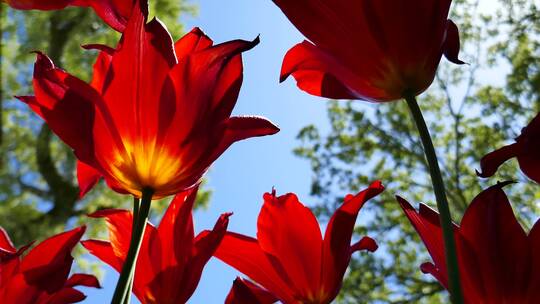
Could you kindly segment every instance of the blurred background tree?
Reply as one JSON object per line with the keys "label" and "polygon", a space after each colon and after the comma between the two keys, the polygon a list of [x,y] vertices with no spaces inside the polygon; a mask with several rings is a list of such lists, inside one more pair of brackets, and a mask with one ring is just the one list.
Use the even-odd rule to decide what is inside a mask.
{"label": "blurred background tree", "polygon": [[[14,99],[13,95],[32,94],[32,74],[35,55],[30,51],[39,50],[45,52],[58,66],[84,80],[89,81],[96,52],[83,50],[80,46],[91,43],[103,43],[114,47],[121,36],[99,19],[91,9],[71,7],[64,10],[47,12],[39,11],[18,11],[10,8],[4,3],[0,3],[2,32],[1,61],[0,136],[0,225],[8,231],[16,245],[21,245],[33,240],[50,236],[63,230],[66,225],[73,225],[84,219],[84,215],[101,208],[131,208],[131,200],[129,196],[115,194],[102,183],[82,200],[78,200],[78,190],[75,173],[75,159],[72,151],[52,134],[49,128],[21,102]],[[180,0],[155,0],[151,2],[150,14],[158,16],[168,27],[174,39],[178,39],[184,30],[180,21],[180,15],[197,13],[195,7]],[[99,229],[100,221],[83,221],[89,226],[90,236],[107,229]],[[198,207],[209,201],[210,191],[199,191]],[[162,214],[159,210],[167,207],[167,200],[154,204],[154,214]]]}
{"label": "blurred background tree", "polygon": [[[443,173],[454,221],[459,222],[468,204],[481,190],[502,180],[514,180],[520,182],[505,188],[516,213],[527,230],[540,214],[540,187],[529,180],[520,172],[515,160],[507,162],[492,179],[481,179],[476,176],[480,158],[487,153],[513,140],[540,109],[540,0],[512,0],[486,1],[454,0],[451,19],[459,25],[462,44],[461,58],[470,65],[456,67],[443,60],[433,86],[418,99],[433,136]],[[378,241],[380,248],[376,254],[356,254],[352,264],[337,303],[447,303],[447,294],[435,280],[419,271],[419,264],[431,259],[393,196],[399,194],[414,204],[423,201],[435,207],[427,166],[418,134],[404,101],[382,104],[370,104],[360,101],[328,101],[329,131],[323,131],[313,126],[307,126],[297,135],[301,143],[294,153],[310,162],[313,173],[311,193],[320,200],[316,210],[320,217],[327,219],[346,194],[360,190],[373,180],[380,179],[388,187],[382,198],[365,206],[369,211],[361,219],[357,231],[359,235],[370,235]]]}

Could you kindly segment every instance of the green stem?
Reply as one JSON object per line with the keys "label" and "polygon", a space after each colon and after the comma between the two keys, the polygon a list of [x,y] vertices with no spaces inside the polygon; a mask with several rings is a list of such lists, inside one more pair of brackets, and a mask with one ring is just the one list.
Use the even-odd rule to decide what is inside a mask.
{"label": "green stem", "polygon": [[[133,212],[132,227],[135,227],[137,224],[137,222],[139,214],[140,203],[140,199],[136,197],[134,197],[133,204]],[[123,303],[125,304],[129,304],[130,302],[131,296],[131,292],[133,285],[133,274],[129,277],[128,287],[125,291],[126,294],[123,295],[124,299]],[[132,233],[131,240],[132,243],[135,235],[135,234]]]}
{"label": "green stem", "polygon": [[142,193],[142,199],[139,208],[134,200],[134,212],[138,213],[136,217],[134,215],[134,222],[135,224],[132,228],[132,236],[130,246],[119,277],[111,303],[114,304],[123,304],[125,300],[131,293],[131,288],[132,284],[130,282],[134,276],[136,262],[144,234],[147,220],[150,209],[153,192],[151,189],[144,189]]}
{"label": "green stem", "polygon": [[439,213],[439,218],[443,232],[445,256],[449,283],[449,290],[452,302],[455,304],[463,304],[463,299],[462,292],[460,283],[459,272],[452,221],[444,185],[437,158],[430,134],[421,111],[413,94],[406,94],[404,95],[419,132],[428,164]]}

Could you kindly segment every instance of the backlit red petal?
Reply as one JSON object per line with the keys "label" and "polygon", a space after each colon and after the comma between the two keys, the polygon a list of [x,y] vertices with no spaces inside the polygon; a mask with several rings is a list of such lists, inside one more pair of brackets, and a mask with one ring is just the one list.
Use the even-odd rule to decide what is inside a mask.
{"label": "backlit red petal", "polygon": [[222,214],[216,223],[212,231],[206,231],[201,233],[195,238],[193,247],[192,248],[192,257],[185,266],[184,273],[181,279],[180,284],[181,288],[178,293],[177,300],[180,303],[187,302],[195,290],[200,280],[204,268],[206,264],[212,256],[221,242],[226,232],[229,221],[230,212],[225,214]]}
{"label": "backlit red petal", "polygon": [[292,287],[297,292],[301,293],[302,298],[309,298],[309,294],[319,290],[321,277],[322,253],[322,235],[317,220],[309,208],[301,204],[296,196],[291,193],[277,197],[273,194],[267,193],[264,196],[264,204],[259,215],[257,223],[257,238],[260,246],[263,251],[277,260],[286,271],[291,281]]}
{"label": "backlit red petal", "polygon": [[51,293],[60,289],[66,281],[71,268],[73,259],[71,255],[71,251],[81,238],[85,231],[85,227],[83,226],[51,237],[42,242],[35,247],[25,256],[20,265],[20,270],[24,275],[25,279],[28,283],[39,287],[39,289],[45,290]]}
{"label": "backlit red petal", "polygon": [[[176,195],[168,207],[157,229],[158,238],[160,243],[159,246],[151,246],[150,254],[154,260],[155,266],[162,265],[157,267],[157,271],[162,271],[169,267],[178,266],[182,271],[184,266],[191,256],[194,236],[192,214],[192,210],[197,194],[197,189],[192,189],[180,193]],[[177,277],[183,274],[178,272]]]}
{"label": "backlit red petal", "polygon": [[16,9],[25,10],[30,10],[34,9],[39,10],[55,10],[64,8],[74,0],[4,0],[7,4]]}
{"label": "backlit red petal", "polygon": [[[110,26],[114,29],[120,32],[124,31],[129,18],[132,12],[135,1],[129,0],[71,0],[73,1],[72,5],[79,6],[87,6],[92,7],[98,16]],[[145,7],[144,11],[147,11],[147,0],[140,0],[139,2]]]}
{"label": "backlit red petal", "polygon": [[533,151],[530,151],[533,153],[525,153],[520,155],[519,154],[517,158],[521,169],[526,176],[538,183],[540,183],[540,156]]}
{"label": "backlit red petal", "polygon": [[126,257],[131,239],[132,220],[133,221],[132,213],[126,210],[114,209],[105,209],[93,213],[87,216],[95,218],[106,218],[107,226],[109,233],[109,238],[115,255],[122,260]]}
{"label": "backlit red petal", "polygon": [[[101,109],[106,124],[111,124],[107,128],[116,130],[121,137],[123,142],[133,145],[154,141],[160,130],[158,128],[162,114],[174,113],[174,101],[169,98],[162,98],[162,88],[170,68],[176,64],[172,39],[166,29],[159,20],[154,19],[146,25],[146,18],[137,5],[123,34],[121,43],[112,57],[108,72],[113,75],[106,89],[102,92],[107,105],[106,109]],[[96,142],[97,156],[102,152],[110,158],[110,142],[100,142]],[[106,121],[109,115],[112,121]]]}
{"label": "backlit red petal", "polygon": [[282,302],[294,302],[294,294],[291,288],[290,282],[286,281],[286,277],[284,273],[285,269],[278,270],[274,266],[268,259],[266,255],[261,249],[256,239],[234,233],[227,232],[215,253],[214,256],[233,267],[276,295]]}
{"label": "backlit red petal", "polygon": [[233,285],[225,301],[225,304],[270,304],[276,302],[277,298],[272,294],[266,290],[256,285],[248,280],[237,277],[234,281]]}
{"label": "backlit red petal", "polygon": [[348,78],[352,80],[355,76],[351,72],[332,56],[318,48],[309,42],[305,41],[290,49],[285,56],[281,70],[280,81],[284,81],[290,74],[296,79],[298,87],[310,94],[317,96],[336,99],[354,99],[359,98],[354,91],[348,88],[346,79]]}
{"label": "backlit red petal", "polygon": [[190,32],[185,35],[175,43],[174,47],[175,47],[176,56],[179,61],[183,60],[187,56],[192,53],[206,49],[213,45],[213,41],[199,28],[195,26]]}
{"label": "backlit red petal", "polygon": [[527,285],[527,279],[526,274],[530,271],[529,260],[530,256],[527,235],[515,217],[510,204],[502,188],[506,183],[502,183],[485,190],[474,199],[466,211],[461,222],[460,233],[467,241],[477,259],[476,271],[480,274],[487,302],[511,302],[523,296],[523,287]]}
{"label": "backlit red petal", "polygon": [[442,230],[439,224],[439,221],[434,222],[433,220],[438,218],[438,214],[433,210],[427,206],[421,204],[422,213],[418,212],[405,200],[398,196],[396,198],[398,201],[405,214],[421,238],[436,266],[443,277],[447,277],[446,265],[444,251],[444,244],[442,236]]}
{"label": "backlit red petal", "polygon": [[80,161],[77,161],[77,178],[79,186],[79,196],[81,198],[93,188],[102,177],[102,174],[93,167],[89,165]]}
{"label": "backlit red petal", "polygon": [[459,36],[459,32],[458,28],[454,22],[448,19],[446,30],[446,38],[444,44],[444,54],[447,59],[452,62],[456,64],[464,64],[464,62],[459,59],[460,41]]}
{"label": "backlit red petal", "polygon": [[117,271],[120,272],[122,268],[123,261],[118,257],[115,254],[112,246],[109,242],[105,241],[95,240],[85,240],[80,243],[93,255],[113,268]]}
{"label": "backlit red petal", "polygon": [[365,202],[381,193],[385,188],[379,180],[370,185],[367,189],[362,191],[355,195],[350,195],[346,197],[344,202],[334,213],[329,222],[324,236],[322,281],[324,287],[326,291],[332,294],[331,298],[335,297],[339,291],[342,280],[349,263],[352,251],[360,249],[376,249],[376,244],[373,240],[366,238],[357,243],[356,247],[351,247],[351,241],[358,213]]}
{"label": "backlit red petal", "polygon": [[93,163],[93,140],[92,129],[94,121],[94,103],[101,103],[101,98],[94,89],[82,81],[55,67],[51,60],[42,53],[38,53],[36,62],[34,66],[34,84],[35,98],[27,97],[20,98],[22,101],[27,103],[33,110],[45,120],[53,132],[57,134],[66,144],[73,148],[78,158],[89,163]]}

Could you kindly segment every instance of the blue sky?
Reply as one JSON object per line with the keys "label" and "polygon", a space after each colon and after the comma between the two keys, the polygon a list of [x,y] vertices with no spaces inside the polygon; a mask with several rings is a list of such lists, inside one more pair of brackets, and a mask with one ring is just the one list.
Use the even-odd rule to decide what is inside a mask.
{"label": "blue sky", "polygon": [[[295,138],[301,128],[309,124],[313,124],[325,128],[326,122],[326,103],[324,99],[311,96],[299,90],[292,78],[284,83],[279,84],[278,80],[282,60],[287,50],[304,39],[301,35],[284,16],[271,0],[229,0],[225,1],[202,0],[190,3],[198,5],[199,13],[196,17],[185,16],[181,21],[186,25],[186,31],[197,25],[217,43],[240,38],[250,40],[260,34],[261,42],[258,46],[244,54],[244,81],[234,114],[239,115],[251,114],[262,115],[270,119],[281,128],[281,132],[273,136],[247,140],[233,145],[213,166],[208,174],[209,186],[213,191],[210,207],[206,210],[196,212],[194,216],[196,232],[211,228],[221,213],[232,211],[234,214],[231,218],[229,230],[253,236],[256,232],[256,222],[258,213],[262,204],[262,195],[275,187],[278,193],[295,192],[304,203],[309,204],[313,202],[309,195],[311,172],[308,162],[293,156],[292,151],[297,144]],[[198,288],[188,303],[222,304],[238,272],[216,259],[212,259],[206,266]],[[88,297],[84,303],[105,303],[110,300],[118,275],[109,267],[102,282],[104,289],[97,291],[85,289]]]}

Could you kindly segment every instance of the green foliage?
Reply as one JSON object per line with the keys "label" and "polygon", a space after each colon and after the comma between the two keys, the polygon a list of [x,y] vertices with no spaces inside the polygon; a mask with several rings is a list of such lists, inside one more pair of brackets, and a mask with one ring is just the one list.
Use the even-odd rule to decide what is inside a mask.
{"label": "green foliage", "polygon": [[[103,43],[114,47],[121,35],[104,24],[90,9],[72,7],[59,11],[16,11],[1,3],[2,42],[1,65],[2,77],[0,103],[1,114],[0,169],[0,225],[8,231],[17,245],[24,244],[32,240],[44,238],[75,224],[88,224],[90,238],[104,231],[101,221],[89,220],[84,215],[102,208],[131,208],[131,200],[128,196],[118,195],[101,183],[82,200],[78,200],[74,167],[75,161],[72,152],[51,133],[41,120],[24,105],[11,96],[32,94],[32,66],[36,56],[30,52],[38,49],[49,55],[56,65],[87,82],[91,79],[92,68],[97,52],[84,50],[79,46],[91,43]],[[178,39],[184,30],[179,20],[181,14],[191,14],[196,12],[195,7],[178,0],[151,0],[150,14],[159,17],[168,27],[174,39]],[[153,212],[161,215],[169,199],[153,202]],[[198,207],[208,203],[211,193],[207,190],[201,190],[198,199]]]}
{"label": "green foliage", "polygon": [[[462,58],[470,64],[466,66],[454,66],[443,61],[434,85],[418,99],[434,139],[445,182],[454,220],[458,222],[472,198],[487,186],[503,180],[516,180],[520,183],[505,187],[516,213],[527,229],[539,214],[540,187],[527,179],[519,170],[515,160],[503,165],[496,176],[490,179],[479,179],[475,172],[483,155],[513,140],[527,123],[540,110],[540,17],[537,0],[499,1],[499,10],[490,13],[476,1],[454,1],[452,19],[459,25],[462,42]],[[415,204],[423,200],[434,207],[434,198],[420,139],[404,101],[384,104],[369,104],[360,101],[348,102],[330,101],[328,106],[329,132],[324,134],[314,126],[307,126],[298,135],[301,145],[295,150],[296,154],[310,162],[314,175],[311,193],[321,199],[316,211],[324,219],[340,204],[345,194],[358,191],[375,179],[381,179],[388,188],[382,196],[364,207],[358,232],[375,238],[382,247],[374,254],[359,254],[353,260],[338,301],[344,303],[445,303],[447,295],[436,281],[419,271],[419,265],[430,259],[424,247],[395,200],[394,195],[398,194]],[[481,4],[489,6],[486,0]]]}

